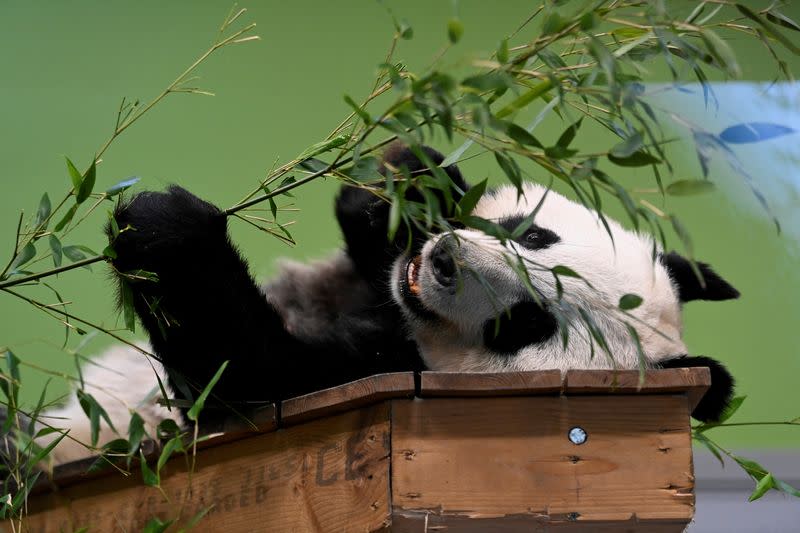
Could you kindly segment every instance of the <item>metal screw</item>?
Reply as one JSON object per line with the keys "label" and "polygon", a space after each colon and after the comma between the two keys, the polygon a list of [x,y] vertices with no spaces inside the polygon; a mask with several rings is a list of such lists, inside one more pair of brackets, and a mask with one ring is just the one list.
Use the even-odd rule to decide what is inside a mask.
{"label": "metal screw", "polygon": [[586,431],[582,428],[577,426],[570,429],[568,433],[568,437],[571,442],[576,445],[580,445],[586,442],[588,435]]}

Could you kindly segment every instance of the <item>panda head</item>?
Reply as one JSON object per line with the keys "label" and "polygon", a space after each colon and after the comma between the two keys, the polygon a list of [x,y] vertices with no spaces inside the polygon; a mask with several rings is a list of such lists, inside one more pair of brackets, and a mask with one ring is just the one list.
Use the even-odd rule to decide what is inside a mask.
{"label": "panda head", "polygon": [[[407,319],[407,324],[425,362],[433,370],[491,372],[495,371],[581,368],[624,369],[639,368],[639,345],[650,368],[673,365],[672,361],[688,352],[682,340],[682,303],[696,299],[721,300],[739,297],[737,291],[703,263],[693,264],[676,253],[663,253],[651,237],[629,231],[611,219],[602,220],[596,212],[540,185],[526,182],[520,193],[510,185],[485,192],[472,214],[502,226],[513,238],[501,240],[476,229],[464,228],[430,236],[395,260],[391,274],[392,294]],[[622,312],[619,300],[626,294],[634,294],[642,299],[640,306]],[[731,386],[721,393],[727,403]],[[629,330],[634,328],[639,344]]]}

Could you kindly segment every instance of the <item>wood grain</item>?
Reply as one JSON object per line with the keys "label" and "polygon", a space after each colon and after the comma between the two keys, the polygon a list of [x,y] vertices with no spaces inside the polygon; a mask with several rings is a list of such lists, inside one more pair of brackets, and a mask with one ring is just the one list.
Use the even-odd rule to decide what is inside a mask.
{"label": "wood grain", "polygon": [[421,373],[421,397],[453,397],[534,395],[559,393],[563,385],[560,370],[545,370],[543,371],[495,373],[466,373],[425,371]]}
{"label": "wood grain", "polygon": [[[694,501],[687,399],[682,395],[642,396],[636,398],[584,396],[566,397],[442,398],[392,402],[392,494],[396,520],[417,512],[462,518],[496,520],[523,517],[548,527],[586,521],[610,524],[647,523],[652,520],[686,524],[692,518]],[[570,443],[567,433],[574,426],[585,428],[589,439],[580,446]]]}
{"label": "wood grain", "polygon": [[648,370],[645,374],[645,380],[640,387],[638,370],[622,370],[618,371],[604,370],[570,370],[566,373],[564,390],[566,394],[658,394],[680,392],[688,395],[691,412],[705,393],[711,383],[710,372],[707,367],[691,367],[654,370]]}
{"label": "wood grain", "polygon": [[284,401],[281,405],[280,425],[291,425],[304,421],[325,416],[374,403],[391,398],[412,397],[415,391],[414,378],[413,372],[402,372],[375,375],[339,386],[312,393]]}
{"label": "wood grain", "polygon": [[379,529],[389,524],[389,404],[384,403],[266,434],[254,436],[204,450],[198,455],[197,468],[190,480],[183,457],[169,462],[162,474],[162,486],[170,501],[166,501],[157,489],[143,486],[140,477],[112,476],[79,484],[32,499],[26,526],[30,531],[46,533],[89,527],[91,532],[140,531],[148,519],[156,515],[165,520],[179,516],[182,523],[197,512],[211,506],[211,511],[192,531],[269,532],[308,531],[366,532]]}

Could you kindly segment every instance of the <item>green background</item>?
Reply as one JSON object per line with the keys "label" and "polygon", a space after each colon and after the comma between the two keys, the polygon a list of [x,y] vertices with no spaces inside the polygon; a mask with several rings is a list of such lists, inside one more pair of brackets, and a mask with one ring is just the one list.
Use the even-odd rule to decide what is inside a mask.
{"label": "green background", "polygon": [[[252,2],[245,20],[257,22],[261,41],[224,50],[201,67],[199,85],[218,96],[173,95],[115,142],[98,170],[98,190],[134,174],[143,178],[137,189],[158,189],[175,182],[224,207],[231,206],[255,186],[276,160],[283,163],[322,138],[350,111],[341,97],[347,93],[357,100],[368,94],[394,32],[384,6],[374,1],[324,2],[297,0],[290,2]],[[151,99],[208,46],[231,4],[211,1],[69,2],[2,1],[0,11],[0,260],[7,261],[20,208],[33,213],[44,190],[56,201],[69,187],[64,154],[83,168],[110,134],[121,97]],[[656,205],[678,214],[691,231],[698,257],[710,263],[744,293],[737,302],[689,304],[686,309],[686,339],[692,352],[725,360],[739,381],[739,393],[749,396],[737,420],[780,420],[800,416],[797,389],[800,366],[796,345],[800,303],[800,229],[796,139],[789,138],[742,148],[739,153],[785,227],[780,236],[740,179],[718,163],[711,170],[719,192],[693,198],[650,198]],[[260,280],[272,273],[278,256],[306,260],[323,256],[340,245],[331,207],[337,184],[319,180],[297,191],[292,233],[299,243],[294,249],[234,221],[233,234]],[[23,361],[23,399],[35,400],[47,376],[33,366],[57,373],[74,373],[74,358],[60,349],[64,327],[9,295],[0,294],[0,344],[9,345]],[[465,29],[464,39],[444,57],[445,65],[463,66],[491,50],[531,12],[530,1],[461,1],[457,9]],[[715,131],[743,120],[763,120],[764,107],[773,100],[759,97],[764,86],[748,84],[718,88],[720,112],[706,111],[701,97],[672,92],[659,96],[659,104]],[[416,71],[423,70],[447,43],[446,24],[455,11],[452,2],[408,0],[387,3],[398,17],[408,19],[414,30],[413,40],[401,42],[396,57]],[[112,283],[100,264],[91,273],[83,269],[63,274],[55,283],[74,313],[110,327],[121,327],[115,312]],[[800,431],[795,427],[720,429],[719,443],[734,447],[800,447]],[[747,80],[771,80],[776,70],[765,49],[754,40],[740,38],[733,42]],[[99,229],[106,215],[101,211],[69,237],[64,244],[84,244],[100,251],[106,243]],[[691,144],[683,143],[674,149],[675,178],[698,178],[699,170]],[[800,128],[798,87],[787,87],[787,101],[771,113],[782,122]],[[472,182],[499,173],[490,157],[477,157],[462,165]],[[615,141],[590,128],[577,140],[580,148],[608,148]],[[565,125],[553,115],[535,131],[539,138],[552,143]],[[650,176],[629,172],[622,177],[644,188],[654,187]],[[95,354],[110,342],[98,336],[81,353]],[[668,81],[664,69],[653,63],[649,76],[652,82]],[[48,390],[53,397],[66,391],[64,380],[55,379]],[[25,293],[53,302],[45,288],[30,288]],[[432,143],[445,152],[451,148],[439,138]],[[800,9],[790,7],[785,13],[798,19]],[[542,170],[527,166],[532,175],[544,178]],[[786,57],[797,72],[799,60]]]}

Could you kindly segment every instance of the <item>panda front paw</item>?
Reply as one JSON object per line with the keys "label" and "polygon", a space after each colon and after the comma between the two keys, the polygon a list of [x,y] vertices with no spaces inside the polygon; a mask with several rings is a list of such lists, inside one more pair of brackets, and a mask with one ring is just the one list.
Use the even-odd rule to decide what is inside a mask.
{"label": "panda front paw", "polygon": [[114,267],[120,272],[143,270],[159,273],[188,267],[192,258],[200,258],[221,239],[227,242],[226,217],[217,207],[200,199],[181,187],[171,186],[164,192],[141,192],[125,203],[120,204],[114,212],[115,227],[109,222],[106,231],[116,257],[113,261]]}

